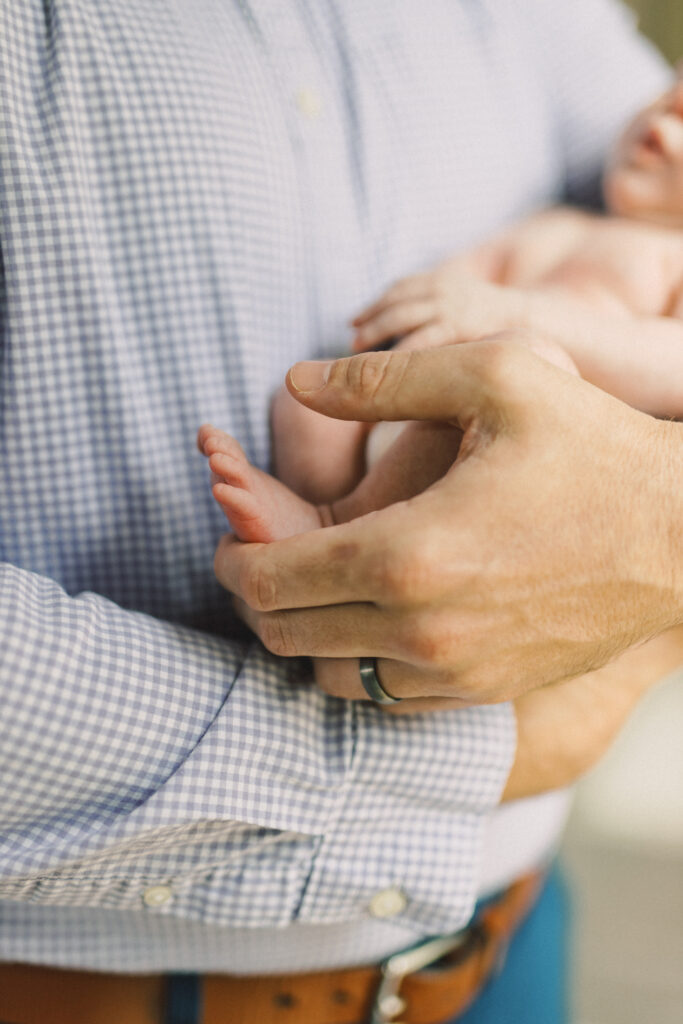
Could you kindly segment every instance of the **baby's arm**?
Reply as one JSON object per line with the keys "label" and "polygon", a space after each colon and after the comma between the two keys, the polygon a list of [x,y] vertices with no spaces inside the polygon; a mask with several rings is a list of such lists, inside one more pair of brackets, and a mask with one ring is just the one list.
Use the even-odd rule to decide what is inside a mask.
{"label": "baby's arm", "polygon": [[[654,316],[622,315],[593,308],[561,287],[548,286],[527,290],[508,289],[497,310],[509,327],[521,329],[562,349],[569,355],[582,377],[625,402],[651,415],[676,418],[683,416],[683,320],[672,316]],[[495,313],[495,302],[489,306],[489,316]]]}
{"label": "baby's arm", "polygon": [[556,208],[543,212],[510,227],[477,248],[456,256],[431,270],[409,276],[398,281],[353,319],[352,324],[357,330],[353,345],[356,351],[365,350],[396,336],[411,335],[411,343],[431,345],[469,340],[504,329],[512,314],[506,301],[507,292],[495,286],[509,285],[524,289],[547,275],[573,251],[592,222],[590,216],[569,208]]}
{"label": "baby's arm", "polygon": [[539,288],[526,293],[520,307],[518,325],[555,343],[568,352],[584,378],[638,409],[656,416],[678,418],[683,417],[683,320],[672,316],[619,316],[593,308],[559,288]]}
{"label": "baby's arm", "polygon": [[566,287],[558,285],[526,288],[500,286],[464,273],[461,266],[447,263],[427,274],[420,274],[399,282],[357,320],[358,330],[354,345],[357,350],[369,348],[392,335],[403,335],[403,344],[416,348],[475,340],[506,329],[522,329],[565,350],[586,379],[633,406],[657,416],[683,416],[683,320],[670,316],[644,316],[592,307],[585,299],[574,296]]}

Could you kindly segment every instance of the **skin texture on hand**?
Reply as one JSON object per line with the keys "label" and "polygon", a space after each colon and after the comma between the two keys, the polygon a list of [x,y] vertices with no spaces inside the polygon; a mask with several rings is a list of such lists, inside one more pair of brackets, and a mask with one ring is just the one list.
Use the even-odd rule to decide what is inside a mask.
{"label": "skin texture on hand", "polygon": [[[683,546],[680,535],[683,507],[679,480],[683,441],[680,425],[655,421],[536,357],[512,335],[483,342],[416,352],[370,353],[328,365],[324,386],[314,386],[320,365],[298,364],[290,378],[290,392],[306,406],[345,420],[430,419],[453,422],[465,432],[457,461],[444,478],[416,497],[339,526],[264,545],[244,545],[226,537],[219,547],[214,565],[220,582],[237,595],[240,611],[268,649],[279,655],[311,655],[331,658],[377,656],[384,687],[395,696],[455,698],[466,704],[510,699],[536,687],[597,669],[628,647],[683,621]],[[364,698],[356,673],[336,674],[330,690],[340,697]]]}

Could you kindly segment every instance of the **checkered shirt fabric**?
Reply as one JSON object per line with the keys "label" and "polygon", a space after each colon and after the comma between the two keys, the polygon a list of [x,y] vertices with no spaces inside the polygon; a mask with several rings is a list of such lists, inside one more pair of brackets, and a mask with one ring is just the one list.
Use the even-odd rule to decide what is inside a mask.
{"label": "checkered shirt fabric", "polygon": [[[212,552],[226,524],[210,496],[206,468],[193,446],[196,427],[207,419],[236,434],[256,465],[269,464],[268,398],[294,359],[335,352],[347,345],[347,318],[394,278],[428,264],[546,202],[591,190],[606,146],[626,117],[664,84],[666,70],[615,5],[605,0],[373,0],[0,0],[0,661],[0,958],[125,970],[200,966],[268,970],[278,934],[288,938],[291,966],[348,963],[431,932],[461,927],[473,908],[483,821],[499,798],[514,749],[514,718],[507,705],[398,720],[372,707],[333,700],[313,688],[306,662],[275,659],[241,631],[212,572]],[[407,901],[399,920],[383,933],[367,910],[374,892],[399,885]],[[149,885],[165,885],[173,897],[149,907],[142,898]]]}

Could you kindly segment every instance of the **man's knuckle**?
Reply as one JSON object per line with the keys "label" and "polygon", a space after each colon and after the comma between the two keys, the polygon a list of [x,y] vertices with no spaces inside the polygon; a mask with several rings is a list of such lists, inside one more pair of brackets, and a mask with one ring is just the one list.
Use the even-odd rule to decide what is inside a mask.
{"label": "man's knuckle", "polygon": [[271,613],[263,617],[259,625],[259,636],[264,646],[273,654],[284,657],[294,657],[298,652],[297,647],[292,630],[292,626],[289,615],[282,613]]}
{"label": "man's knuckle", "polygon": [[527,364],[528,358],[527,346],[529,338],[525,332],[507,331],[499,334],[494,338],[480,346],[480,369],[488,383],[497,390],[506,390],[515,383],[519,376],[521,369]]}
{"label": "man's knuckle", "polygon": [[355,378],[352,382],[361,394],[373,399],[382,389],[389,371],[391,353],[380,352],[382,353],[369,353],[359,358],[357,364],[353,369]]}
{"label": "man's knuckle", "polygon": [[374,564],[369,573],[375,591],[381,598],[391,601],[397,601],[402,599],[407,590],[407,575],[404,568],[405,560],[403,556],[393,552],[387,551],[380,554],[375,560]]}
{"label": "man's knuckle", "polygon": [[402,631],[404,652],[411,662],[424,665],[432,665],[438,654],[439,648],[438,638],[435,634],[428,621],[423,620],[416,616],[405,623]]}
{"label": "man's knuckle", "polygon": [[371,351],[346,359],[338,360],[331,368],[328,384],[342,395],[349,393],[371,403],[377,400],[391,404],[402,383],[414,353],[410,351]]}
{"label": "man's knuckle", "polygon": [[427,666],[431,669],[446,672],[452,668],[454,657],[453,633],[448,624],[440,620],[438,616],[427,614],[415,617],[406,631],[411,648],[410,655],[415,662]]}
{"label": "man's knuckle", "polygon": [[266,612],[270,611],[277,607],[277,586],[275,573],[267,563],[259,564],[258,562],[252,566],[245,565],[242,569],[240,580],[240,592],[248,605],[255,610]]}
{"label": "man's knuckle", "polygon": [[379,560],[375,572],[375,577],[381,591],[389,598],[400,602],[417,603],[429,596],[433,587],[435,567],[431,547],[420,538],[414,544],[399,551],[385,552]]}

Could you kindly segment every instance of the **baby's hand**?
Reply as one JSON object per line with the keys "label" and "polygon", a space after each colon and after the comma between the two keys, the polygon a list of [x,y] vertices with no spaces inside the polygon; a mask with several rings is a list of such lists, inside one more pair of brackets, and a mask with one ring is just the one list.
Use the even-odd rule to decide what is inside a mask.
{"label": "baby's hand", "polygon": [[431,271],[404,278],[388,289],[381,298],[356,316],[352,322],[357,331],[352,343],[354,351],[363,351],[400,336],[404,345],[411,348],[423,348],[464,341],[472,341],[510,327],[521,326],[522,313],[518,292],[484,281],[464,271],[460,259],[444,263]]}

